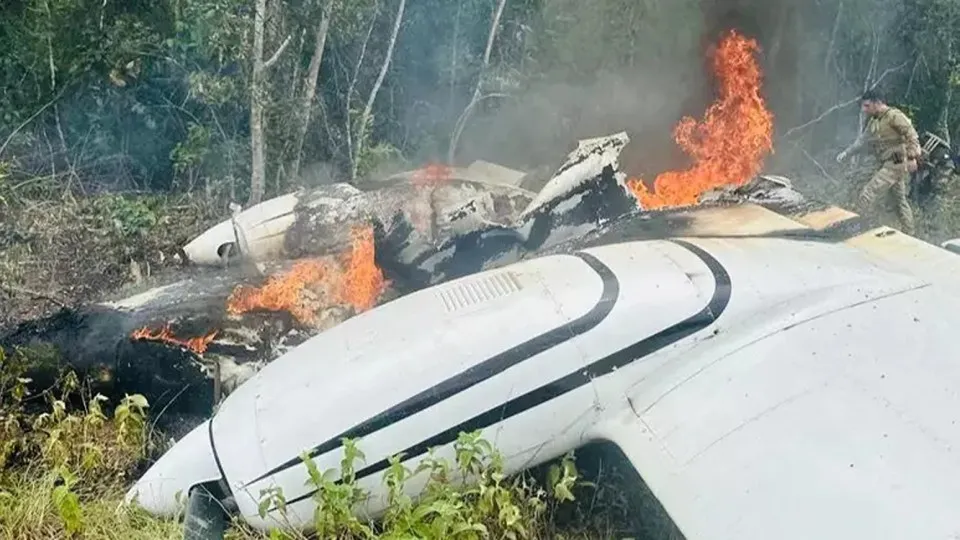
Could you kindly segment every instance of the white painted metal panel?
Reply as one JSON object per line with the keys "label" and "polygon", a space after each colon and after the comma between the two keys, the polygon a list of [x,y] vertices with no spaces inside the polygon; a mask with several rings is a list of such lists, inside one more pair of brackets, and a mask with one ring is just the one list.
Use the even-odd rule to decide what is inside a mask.
{"label": "white painted metal panel", "polygon": [[[870,264],[868,254],[835,246],[813,245],[806,247],[832,263],[824,265],[821,283],[800,279],[805,272],[812,279],[818,266],[795,256],[762,272],[745,273],[750,257],[710,241],[697,241],[720,260],[734,277],[731,303],[719,322],[717,334],[662,362],[651,364],[624,398],[624,416],[599,427],[591,434],[618,442],[687,538],[750,539],[953,538],[960,530],[960,520],[952,506],[960,493],[960,463],[953,450],[959,442],[960,366],[955,345],[957,296],[948,289]],[[790,241],[778,249],[777,242],[761,241],[766,260],[778,261],[777,252],[801,247]],[[788,294],[790,280],[797,282],[792,300]],[[608,406],[615,409],[618,397],[613,395]]]}
{"label": "white painted metal panel", "polygon": [[[604,285],[598,273],[580,259],[567,255],[535,260],[495,272],[454,281],[443,286],[414,293],[352,319],[312,339],[271,364],[227,399],[214,421],[214,439],[230,485],[234,489],[273,468],[375,416],[490,357],[557,328],[590,312],[600,300]],[[371,463],[391,454],[469,416],[476,409],[495,402],[525,382],[523,377],[560,375],[581,366],[582,358],[575,352],[540,365],[535,372],[524,372],[526,365],[508,371],[509,381],[489,387],[477,386],[444,402],[442,407],[429,408],[382,431],[365,434],[363,449]],[[292,500],[304,490],[305,468],[298,464],[279,472],[274,478]],[[337,465],[342,455],[338,450],[317,456],[322,469]],[[256,504],[247,497],[236,497],[246,515],[257,515]],[[268,484],[258,481],[249,487],[254,497]]]}
{"label": "white painted metal panel", "polygon": [[[688,538],[777,539],[824,538],[951,538],[960,528],[952,505],[960,494],[960,461],[952,453],[960,439],[955,415],[960,414],[960,370],[954,336],[960,324],[954,254],[881,229],[843,243],[755,237],[636,242],[589,248],[583,254],[546,257],[472,276],[401,298],[339,325],[274,362],[229,397],[213,421],[213,437],[224,474],[246,519],[258,527],[270,524],[256,516],[259,490],[278,484],[292,500],[290,525],[308,524],[314,507],[304,491],[305,474],[296,457],[302,450],[333,440],[316,458],[321,470],[339,466],[338,436],[364,424],[361,448],[367,456],[361,485],[381,494],[381,460],[400,451],[412,450],[411,467],[431,441],[451,457],[450,434],[476,426],[506,454],[509,470],[517,470],[556,456],[593,438],[608,438],[620,445]],[[524,349],[522,362],[504,364],[459,386],[448,383],[507,350]],[[191,446],[186,452],[196,454],[205,478],[209,476],[209,451]],[[545,347],[538,339],[559,328],[569,334]],[[376,513],[384,501],[375,498],[365,509]],[[176,464],[167,456],[162,470],[173,471]],[[403,403],[419,393],[422,402]]]}
{"label": "white painted metal panel", "polygon": [[[335,327],[273,363],[229,397],[213,422],[214,439],[226,476],[246,519],[261,527],[256,502],[260,490],[278,484],[291,502],[286,520],[311,520],[312,502],[304,499],[305,468],[295,459],[301,452],[333,439],[419,393],[427,402],[443,392],[442,385],[463,376],[464,372],[509,350],[518,357],[503,372],[491,372],[424,408],[402,407],[394,418],[382,418],[377,428],[363,433],[362,448],[371,466],[402,450],[416,455],[419,443],[432,442],[450,452],[449,443],[464,423],[485,429],[516,470],[553,457],[577,444],[597,418],[599,399],[589,380],[607,372],[587,373],[584,358],[609,355],[703,309],[705,293],[697,287],[714,287],[703,262],[673,243],[639,243],[589,250],[595,268],[574,256],[547,257],[467,278],[405,297]],[[336,468],[342,455],[338,445],[327,446],[315,456],[320,469]],[[364,481],[379,491],[379,469]],[[558,330],[553,344],[537,349],[537,344]],[[378,512],[384,501],[372,500],[368,510]],[[291,414],[290,411],[332,411],[327,414]],[[643,306],[650,316],[638,318],[636,307]],[[483,289],[502,291],[484,299]],[[447,439],[435,437],[447,430]],[[604,277],[596,268],[606,268]]]}
{"label": "white painted metal panel", "polygon": [[[264,201],[241,212],[236,217],[236,221],[250,254],[256,259],[265,259],[280,253],[283,247],[283,235],[295,221],[294,209],[298,203],[300,192],[295,192]],[[232,220],[225,220],[205,232],[184,246],[184,252],[194,264],[213,265],[220,263],[218,251],[222,246],[237,242]]]}
{"label": "white painted metal panel", "polygon": [[163,458],[143,475],[127,496],[130,500],[135,494],[139,505],[149,512],[159,516],[172,517],[179,515],[182,510],[181,504],[186,501],[191,488],[204,483],[219,481],[222,477],[211,448],[210,443],[208,422],[204,422],[178,441],[176,445],[164,454]]}

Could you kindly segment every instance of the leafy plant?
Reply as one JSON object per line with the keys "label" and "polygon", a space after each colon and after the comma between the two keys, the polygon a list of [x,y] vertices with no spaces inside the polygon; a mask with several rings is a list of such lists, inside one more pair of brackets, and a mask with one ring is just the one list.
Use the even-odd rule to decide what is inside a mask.
{"label": "leafy plant", "polygon": [[[413,538],[449,539],[499,538],[520,539],[537,538],[539,524],[545,517],[548,506],[547,492],[523,476],[508,479],[504,473],[502,456],[482,436],[480,431],[460,434],[454,444],[454,463],[437,456],[436,449],[431,449],[414,470],[407,466],[403,454],[390,456],[381,480],[386,488],[386,511],[378,522],[365,522],[358,518],[356,508],[370,499],[370,494],[356,485],[356,463],[366,459],[355,440],[343,440],[344,456],[339,470],[320,471],[312,458],[305,454],[301,456],[309,475],[307,486],[315,490],[313,497],[316,507],[312,525],[319,537],[361,539],[375,538],[394,540]],[[558,502],[574,502],[573,488],[579,480],[571,453],[550,476],[550,491]],[[285,500],[279,488],[275,487],[261,491],[260,516],[265,517],[270,509],[275,509],[281,521],[285,521],[287,509]],[[422,489],[413,496],[409,491],[410,481],[421,475],[427,476]]]}
{"label": "leafy plant", "polygon": [[138,197],[126,197],[118,195],[107,195],[95,200],[94,209],[98,220],[105,221],[122,237],[138,237],[146,235],[158,222],[157,214],[151,206],[149,199]]}
{"label": "leafy plant", "polygon": [[63,522],[66,532],[70,537],[83,531],[84,525],[84,518],[79,497],[72,490],[77,481],[76,476],[61,466],[58,470],[58,484],[52,489],[51,498],[58,515]]}

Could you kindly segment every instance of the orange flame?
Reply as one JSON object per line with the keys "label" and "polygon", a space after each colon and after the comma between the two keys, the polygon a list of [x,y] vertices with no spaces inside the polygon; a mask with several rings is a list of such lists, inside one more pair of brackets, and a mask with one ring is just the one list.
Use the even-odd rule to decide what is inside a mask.
{"label": "orange flame", "polygon": [[430,163],[414,172],[412,176],[412,184],[421,186],[433,185],[448,182],[453,178],[453,168],[444,164],[434,163]]}
{"label": "orange flame", "polygon": [[187,348],[198,355],[203,355],[206,351],[209,345],[216,337],[218,333],[217,331],[212,332],[204,336],[197,337],[184,340],[180,339],[175,336],[169,323],[157,331],[151,331],[148,327],[144,327],[133,332],[130,337],[134,340],[143,340],[156,341],[176,345]]}
{"label": "orange flame", "polygon": [[[301,323],[310,324],[316,321],[318,310],[325,305],[340,303],[349,304],[358,312],[367,310],[373,307],[386,287],[386,282],[374,259],[374,238],[372,226],[353,231],[352,247],[340,265],[321,259],[310,259],[297,262],[288,272],[270,277],[262,287],[237,286],[227,300],[227,313],[237,315],[256,310],[269,311],[287,311]],[[315,289],[323,290],[323,297],[319,296]]]}
{"label": "orange flame", "polygon": [[713,68],[718,80],[719,98],[707,110],[701,123],[690,117],[683,118],[676,128],[674,135],[677,144],[694,159],[694,164],[685,171],[666,171],[655,178],[653,192],[638,178],[632,178],[626,183],[645,210],[665,207],[695,205],[704,192],[725,185],[740,185],[751,179],[761,170],[764,157],[772,151],[773,116],[760,93],[762,73],[754,54],[760,50],[757,42],[732,31],[719,44],[713,58]]}
{"label": "orange flame", "polygon": [[354,232],[351,251],[346,259],[346,278],[342,287],[340,296],[343,301],[353,306],[357,312],[368,310],[374,306],[386,287],[386,282],[382,273],[375,263],[375,248],[373,230],[371,226]]}
{"label": "orange flame", "polygon": [[302,294],[305,288],[321,282],[327,273],[327,264],[322,260],[306,260],[297,262],[287,273],[269,277],[265,285],[259,288],[242,285],[234,289],[227,301],[227,312],[236,315],[256,310],[271,311],[288,311],[300,322],[312,322],[316,312]]}

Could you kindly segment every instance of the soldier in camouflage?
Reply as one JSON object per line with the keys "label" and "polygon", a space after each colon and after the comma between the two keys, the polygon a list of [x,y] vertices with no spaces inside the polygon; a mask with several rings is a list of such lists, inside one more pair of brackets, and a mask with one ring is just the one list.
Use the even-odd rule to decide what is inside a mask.
{"label": "soldier in camouflage", "polygon": [[861,109],[870,118],[864,130],[852,145],[837,156],[837,161],[842,162],[849,156],[868,149],[881,165],[861,190],[858,199],[859,211],[865,215],[876,212],[875,206],[879,197],[892,192],[897,204],[897,212],[903,232],[914,235],[915,223],[908,197],[910,175],[917,170],[918,159],[921,155],[919,137],[909,117],[899,109],[889,106],[878,92],[868,91],[861,96]]}

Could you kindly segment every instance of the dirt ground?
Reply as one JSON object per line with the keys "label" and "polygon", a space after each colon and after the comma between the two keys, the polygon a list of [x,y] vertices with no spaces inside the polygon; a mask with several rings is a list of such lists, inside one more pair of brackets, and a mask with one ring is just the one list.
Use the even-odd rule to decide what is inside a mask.
{"label": "dirt ground", "polygon": [[180,260],[178,252],[184,243],[222,218],[223,212],[204,204],[186,199],[177,200],[161,197],[129,197],[105,196],[90,199],[52,202],[28,202],[0,207],[0,327],[24,319],[37,317],[63,307],[102,299],[105,294],[126,284],[149,280],[177,269]]}

